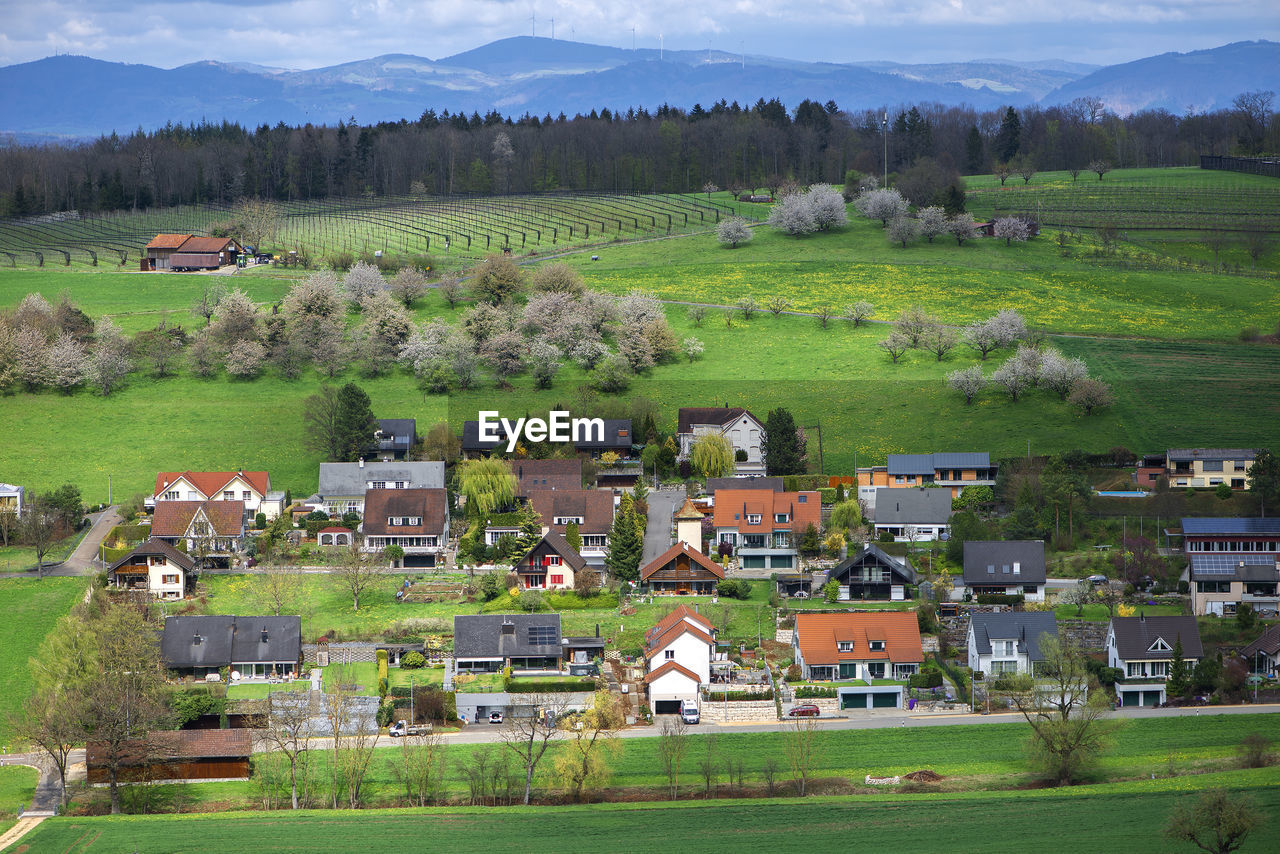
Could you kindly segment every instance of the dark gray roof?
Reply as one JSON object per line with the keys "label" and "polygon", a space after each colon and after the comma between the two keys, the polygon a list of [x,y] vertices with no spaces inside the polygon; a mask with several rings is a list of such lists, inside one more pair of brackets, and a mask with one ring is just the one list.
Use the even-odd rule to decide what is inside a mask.
{"label": "dark gray roof", "polygon": [[636,440],[632,433],[632,419],[603,419],[604,426],[602,439],[598,440],[593,439],[572,442],[576,450],[606,450],[611,449],[629,452]]}
{"label": "dark gray roof", "polygon": [[1051,612],[1003,612],[999,613],[973,613],[970,617],[976,651],[980,654],[992,654],[991,639],[1004,640],[1017,639],[1019,653],[1026,653],[1031,661],[1043,661],[1044,656],[1039,646],[1039,638],[1046,634],[1054,637],[1058,636],[1055,613]]}
{"label": "dark gray roof", "polygon": [[[553,554],[559,555],[564,563],[575,572],[580,571],[586,567],[586,561],[578,552],[574,550],[563,536],[555,530],[550,530],[530,550],[527,556],[539,556]],[[529,560],[522,558],[523,565],[527,565]],[[522,564],[518,563],[516,568],[518,572]]]}
{"label": "dark gray roof", "polygon": [[164,557],[170,562],[190,572],[194,567],[194,562],[188,555],[181,552],[165,541],[152,538],[133,549],[116,561],[109,567],[108,571],[112,572],[136,556],[142,556],[159,555]]}
{"label": "dark gray roof", "polygon": [[1196,460],[1227,461],[1234,461],[1253,460],[1256,455],[1256,450],[1239,448],[1204,448],[1200,449],[1168,449],[1167,458],[1171,461],[1192,461]]}
{"label": "dark gray roof", "polygon": [[488,451],[498,449],[505,450],[506,440],[506,434],[500,422],[494,426],[494,432],[499,438],[495,440],[486,440],[482,441],[479,437],[479,421],[464,421],[461,443],[461,450],[466,451]]}
{"label": "dark gray roof", "polygon": [[444,479],[445,467],[442,461],[369,461],[362,466],[357,462],[320,463],[318,495],[327,497],[363,495],[370,481],[406,481],[410,488],[444,489],[445,485]]}
{"label": "dark gray roof", "polygon": [[1246,534],[1273,535],[1280,535],[1280,517],[1257,518],[1249,517],[1211,517],[1207,518],[1182,518],[1182,530],[1184,535]]}
{"label": "dark gray roof", "polygon": [[[1196,619],[1191,616],[1148,616],[1140,615],[1135,617],[1113,617],[1110,626],[1115,636],[1117,656],[1122,660],[1147,660],[1172,659],[1172,649],[1180,637],[1182,643],[1184,659],[1200,659],[1204,654]],[[1161,639],[1169,649],[1151,649]]]}
{"label": "dark gray roof", "polygon": [[1277,564],[1276,555],[1265,553],[1231,554],[1225,553],[1211,553],[1207,554],[1191,553],[1189,558],[1191,580],[1218,581],[1278,581]]}
{"label": "dark gray roof", "polygon": [[[1022,540],[1018,541],[969,541],[964,544],[963,579],[966,586],[990,584],[1045,584],[1047,576],[1043,540]],[[1018,573],[1014,573],[1014,563],[1018,564]]]}
{"label": "dark gray roof", "polygon": [[[501,614],[457,615],[454,619],[454,658],[501,658],[535,656],[557,656],[561,654],[560,614]],[[554,631],[554,642],[550,644],[531,644],[529,629],[535,627],[551,627]],[[503,625],[512,627],[504,632]]]}
{"label": "dark gray roof", "polygon": [[416,419],[378,419],[378,428],[382,434],[380,440],[371,446],[371,450],[390,451],[406,451],[410,449],[416,436]]}
{"label": "dark gray roof", "polygon": [[888,454],[886,462],[887,474],[891,476],[902,475],[929,475],[940,469],[978,469],[991,467],[989,454],[984,452],[941,452],[928,454]]}
{"label": "dark gray roof", "polygon": [[894,576],[904,583],[916,583],[916,572],[914,567],[906,557],[891,556],[875,544],[868,544],[855,554],[849,555],[829,572],[829,578],[842,581],[856,567],[871,565],[879,565],[890,569]]}
{"label": "dark gray roof", "polygon": [[[301,646],[301,622],[299,616],[243,616],[208,615],[166,617],[160,650],[166,666],[172,669],[183,669],[195,667],[220,667],[249,662],[296,662],[300,660]],[[266,641],[261,637],[265,629]]]}
{"label": "dark gray roof", "polygon": [[718,489],[760,489],[781,492],[785,491],[783,477],[762,477],[722,477],[708,478],[706,484],[706,493],[713,496]]}
{"label": "dark gray roof", "polygon": [[874,523],[891,525],[910,524],[945,524],[952,514],[952,499],[951,490],[942,488],[881,488],[877,490]]}
{"label": "dark gray roof", "polygon": [[1275,624],[1266,629],[1261,636],[1240,650],[1240,655],[1247,659],[1259,653],[1270,656],[1280,652],[1280,624]]}

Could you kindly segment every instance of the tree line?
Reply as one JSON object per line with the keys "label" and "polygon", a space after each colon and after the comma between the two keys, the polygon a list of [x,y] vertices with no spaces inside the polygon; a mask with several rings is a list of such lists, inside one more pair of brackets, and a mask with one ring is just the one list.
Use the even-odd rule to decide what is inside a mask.
{"label": "tree line", "polygon": [[0,150],[0,216],[19,217],[66,210],[107,211],[206,203],[230,203],[245,197],[285,201],[373,194],[519,193],[558,190],[629,192],[687,192],[707,186],[757,188],[791,179],[801,184],[842,183],[850,168],[867,174],[904,173],[922,166],[971,175],[997,169],[1080,170],[1097,161],[1120,167],[1195,165],[1200,154],[1249,154],[1280,150],[1280,127],[1273,121],[1271,92],[1249,92],[1238,96],[1230,109],[1180,115],[1156,108],[1121,117],[1106,110],[1100,98],[1079,98],[1065,105],[980,110],[930,103],[852,111],[806,99],[790,111],[776,98],[746,106],[722,100],[708,107],[611,110],[606,108],[571,117],[438,112],[428,107],[417,120],[360,124],[245,127],[233,122],[168,125],[157,130],[107,135],[86,143],[13,146]]}

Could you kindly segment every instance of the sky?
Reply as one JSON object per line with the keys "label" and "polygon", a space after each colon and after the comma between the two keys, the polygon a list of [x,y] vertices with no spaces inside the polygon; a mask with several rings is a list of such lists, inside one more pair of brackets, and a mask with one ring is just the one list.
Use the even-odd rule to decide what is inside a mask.
{"label": "sky", "polygon": [[616,0],[285,0],[194,0],[162,3],[119,0],[0,0],[0,66],[65,53],[169,68],[203,59],[300,69],[322,67],[394,52],[439,59],[506,37],[531,34],[612,46],[725,51],[812,61],[849,62],[880,60],[915,63],[994,58],[1017,60],[1062,59],[1100,65],[1124,62],[1160,53],[1205,49],[1236,41],[1263,39],[1280,41],[1280,0],[804,0],[720,0],[714,3],[667,0],[621,3]]}

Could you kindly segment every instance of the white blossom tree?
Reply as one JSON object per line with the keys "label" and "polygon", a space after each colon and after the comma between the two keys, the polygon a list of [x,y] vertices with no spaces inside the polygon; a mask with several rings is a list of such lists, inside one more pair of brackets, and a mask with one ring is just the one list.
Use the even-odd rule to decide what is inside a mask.
{"label": "white blossom tree", "polygon": [[889,222],[887,230],[888,239],[892,243],[899,243],[904,249],[908,241],[915,239],[919,233],[919,224],[916,220],[906,216],[899,216]]}
{"label": "white blossom tree", "polygon": [[260,373],[267,354],[266,348],[258,342],[245,340],[235,344],[228,353],[224,363],[227,370],[230,375],[244,379],[250,379],[255,377]]}
{"label": "white blossom tree", "polygon": [[1064,357],[1060,352],[1054,349],[1047,349],[1042,353],[1038,375],[1038,384],[1042,387],[1058,393],[1060,399],[1065,401],[1073,386],[1080,380],[1088,377],[1088,368],[1081,359]]}
{"label": "white blossom tree", "polygon": [[12,346],[14,363],[12,371],[18,381],[30,390],[46,385],[50,380],[49,342],[44,332],[38,329],[27,327],[19,327],[12,337]]}
{"label": "white blossom tree", "polygon": [[718,241],[735,249],[739,244],[748,243],[753,238],[753,232],[748,226],[745,220],[735,217],[731,217],[721,220],[716,229]]}
{"label": "white blossom tree", "polygon": [[871,219],[880,219],[883,226],[887,226],[889,222],[896,218],[906,216],[909,211],[909,203],[897,190],[887,189],[871,189],[858,196],[854,203],[854,207],[864,216]]}
{"label": "white blossom tree", "polygon": [[1012,309],[1003,309],[990,319],[992,329],[999,347],[1011,347],[1027,337],[1027,327],[1025,321],[1017,311]]}
{"label": "white blossom tree", "polygon": [[771,208],[767,221],[774,228],[794,236],[799,236],[812,233],[820,228],[814,216],[812,206],[805,195],[797,193],[787,196],[779,201]]}
{"label": "white blossom tree", "polygon": [[88,358],[84,348],[68,333],[62,333],[47,350],[47,383],[68,393],[84,380]]}
{"label": "white blossom tree", "polygon": [[538,388],[550,388],[556,374],[563,364],[563,354],[559,347],[544,339],[540,338],[534,340],[530,346],[528,359],[532,375]]}
{"label": "white blossom tree", "polygon": [[948,232],[948,220],[945,210],[939,206],[930,206],[919,210],[917,216],[919,227],[919,232],[928,242],[932,243],[934,238]]}
{"label": "white blossom tree", "polygon": [[812,186],[804,196],[808,203],[818,230],[824,231],[842,227],[848,223],[847,210],[842,192],[832,185],[822,184]]}
{"label": "white blossom tree", "polygon": [[698,338],[691,336],[684,339],[682,343],[682,350],[690,363],[701,357],[704,350],[704,345]]}
{"label": "white blossom tree", "polygon": [[947,230],[956,240],[958,245],[962,245],[967,240],[976,239],[979,235],[977,225],[968,214],[960,214],[947,219]]}
{"label": "white blossom tree", "polygon": [[969,368],[952,371],[947,374],[946,380],[948,387],[961,393],[965,398],[966,405],[971,404],[974,397],[988,385],[988,379],[980,366],[975,365]]}
{"label": "white blossom tree", "polygon": [[349,297],[354,302],[359,303],[366,297],[386,288],[386,283],[377,267],[362,261],[357,261],[346,273],[343,279],[343,283]]}
{"label": "white blossom tree", "polygon": [[108,317],[98,320],[95,330],[95,341],[86,366],[86,375],[89,382],[104,396],[109,395],[132,370],[133,366],[129,353],[129,344],[117,326]]}
{"label": "white blossom tree", "polygon": [[402,303],[406,308],[410,307],[425,294],[428,288],[426,274],[421,270],[415,267],[406,267],[397,272],[389,284],[389,291],[393,297]]}
{"label": "white blossom tree", "polygon": [[1030,226],[1022,219],[1015,217],[1003,217],[995,220],[994,225],[994,237],[1006,239],[1006,245],[1011,245],[1012,241],[1024,242],[1030,237]]}
{"label": "white blossom tree", "polygon": [[1008,360],[993,372],[990,379],[993,383],[1002,387],[1010,396],[1015,403],[1024,391],[1032,386],[1036,378],[1036,368],[1015,357]]}
{"label": "white blossom tree", "polygon": [[293,320],[309,322],[318,318],[324,319],[342,318],[345,314],[345,297],[340,279],[332,271],[324,270],[312,273],[305,278],[295,282],[282,301],[282,309],[287,317]]}

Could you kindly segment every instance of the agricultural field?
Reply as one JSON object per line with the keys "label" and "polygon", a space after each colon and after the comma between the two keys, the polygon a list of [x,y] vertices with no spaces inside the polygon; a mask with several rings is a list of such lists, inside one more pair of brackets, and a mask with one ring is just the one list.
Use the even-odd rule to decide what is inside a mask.
{"label": "agricultural field", "polygon": [[0,580],[0,613],[5,617],[0,623],[0,752],[7,752],[3,748],[12,744],[11,716],[22,704],[32,689],[28,665],[46,636],[60,618],[68,613],[73,604],[82,596],[87,586],[87,578],[46,578],[42,580],[9,578]]}

